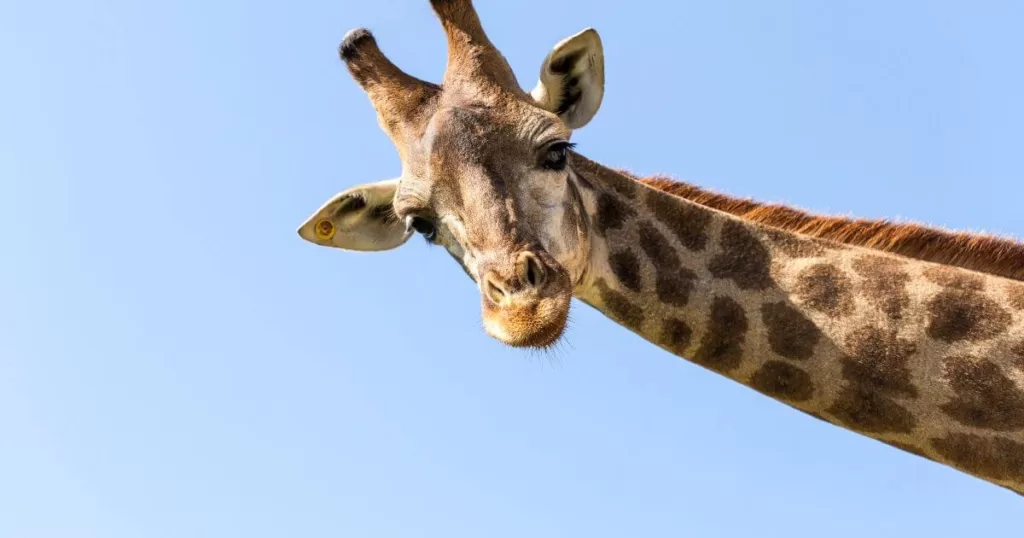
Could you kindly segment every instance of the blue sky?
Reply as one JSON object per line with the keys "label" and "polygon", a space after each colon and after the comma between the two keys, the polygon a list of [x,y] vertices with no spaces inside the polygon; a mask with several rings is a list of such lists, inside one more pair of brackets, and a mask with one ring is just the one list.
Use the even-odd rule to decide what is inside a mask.
{"label": "blue sky", "polygon": [[[354,537],[655,536],[958,536],[1015,531],[1024,517],[1024,501],[996,487],[814,420],[655,348],[578,303],[568,341],[553,357],[507,350],[480,330],[477,291],[447,255],[416,240],[392,253],[359,256],[301,242],[294,230],[326,198],[349,185],[397,176],[399,163],[369,104],[336,57],[336,45],[349,27],[369,26],[390,58],[412,74],[437,80],[445,63],[444,38],[426,2],[160,2],[38,0],[0,4],[0,231],[4,251],[0,285],[0,537],[350,536]],[[940,225],[1024,236],[1024,151],[1023,3],[1017,2],[713,2],[479,1],[481,17],[523,82],[532,86],[541,60],[555,42],[590,25],[601,31],[607,53],[607,94],[597,118],[574,137],[581,152],[608,165],[673,176],[738,195],[789,202],[821,212],[914,219]]]}

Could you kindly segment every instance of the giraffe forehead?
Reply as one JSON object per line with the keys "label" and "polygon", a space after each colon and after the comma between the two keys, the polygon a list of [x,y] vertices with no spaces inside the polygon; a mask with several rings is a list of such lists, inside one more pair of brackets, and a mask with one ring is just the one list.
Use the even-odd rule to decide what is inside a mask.
{"label": "giraffe forehead", "polygon": [[510,122],[508,111],[499,106],[484,106],[477,103],[444,107],[436,112],[426,126],[421,137],[414,143],[407,163],[415,190],[435,203],[454,203],[472,210],[473,205],[495,203],[505,204],[510,186],[514,184],[516,165],[529,157],[529,145],[523,135],[523,122]]}
{"label": "giraffe forehead", "polygon": [[532,148],[532,144],[547,138],[563,137],[567,139],[570,133],[555,116],[537,107],[523,104],[513,99],[499,99],[487,101],[458,101],[439,108],[432,116],[425,128],[419,146],[427,154],[481,160],[485,157],[498,158],[513,155],[521,156]]}

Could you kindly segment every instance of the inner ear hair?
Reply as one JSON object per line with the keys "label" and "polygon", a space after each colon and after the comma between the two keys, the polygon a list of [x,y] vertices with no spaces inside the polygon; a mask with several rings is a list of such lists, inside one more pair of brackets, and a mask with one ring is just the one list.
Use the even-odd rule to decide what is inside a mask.
{"label": "inner ear hair", "polygon": [[337,195],[335,207],[332,214],[341,218],[348,218],[360,214],[389,224],[398,221],[393,204],[393,198],[398,182],[398,178],[374,183],[370,183],[355,186]]}
{"label": "inner ear hair", "polygon": [[[370,216],[383,221],[387,224],[398,222],[398,217],[394,209],[394,206],[391,202],[370,206],[367,210]],[[365,205],[365,201],[361,202]]]}
{"label": "inner ear hair", "polygon": [[338,211],[357,211],[367,206],[367,201],[364,197],[361,192],[356,191],[347,196],[339,205]]}
{"label": "inner ear hair", "polygon": [[595,115],[603,97],[604,82],[603,50],[600,38],[594,29],[588,28],[557,43],[542,64],[538,82],[531,94],[538,105],[558,115],[571,129],[577,129],[587,124]]}
{"label": "inner ear hair", "polygon": [[559,92],[553,92],[552,112],[558,115],[563,115],[581,98],[582,90],[579,85],[580,76],[572,72],[586,52],[582,50],[576,50],[553,59],[548,68],[551,73],[557,76],[557,83],[561,86]]}

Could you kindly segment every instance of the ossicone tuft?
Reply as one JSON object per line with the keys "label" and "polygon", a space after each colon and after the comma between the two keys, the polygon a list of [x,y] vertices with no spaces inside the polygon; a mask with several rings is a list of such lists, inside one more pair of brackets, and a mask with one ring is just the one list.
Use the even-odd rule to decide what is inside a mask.
{"label": "ossicone tuft", "polygon": [[370,44],[376,45],[375,38],[369,30],[365,28],[356,28],[347,32],[339,46],[339,54],[342,59],[346,61],[356,58],[361,47]]}

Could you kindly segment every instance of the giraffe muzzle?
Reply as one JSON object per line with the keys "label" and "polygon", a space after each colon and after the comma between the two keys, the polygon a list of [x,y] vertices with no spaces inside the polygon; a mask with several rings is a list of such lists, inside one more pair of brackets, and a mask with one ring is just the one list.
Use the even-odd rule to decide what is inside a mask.
{"label": "giraffe muzzle", "polygon": [[486,267],[480,280],[480,286],[484,324],[488,334],[508,345],[516,347],[548,347],[557,341],[563,333],[567,319],[572,293],[569,277],[566,271],[542,252],[522,251],[508,263]]}

